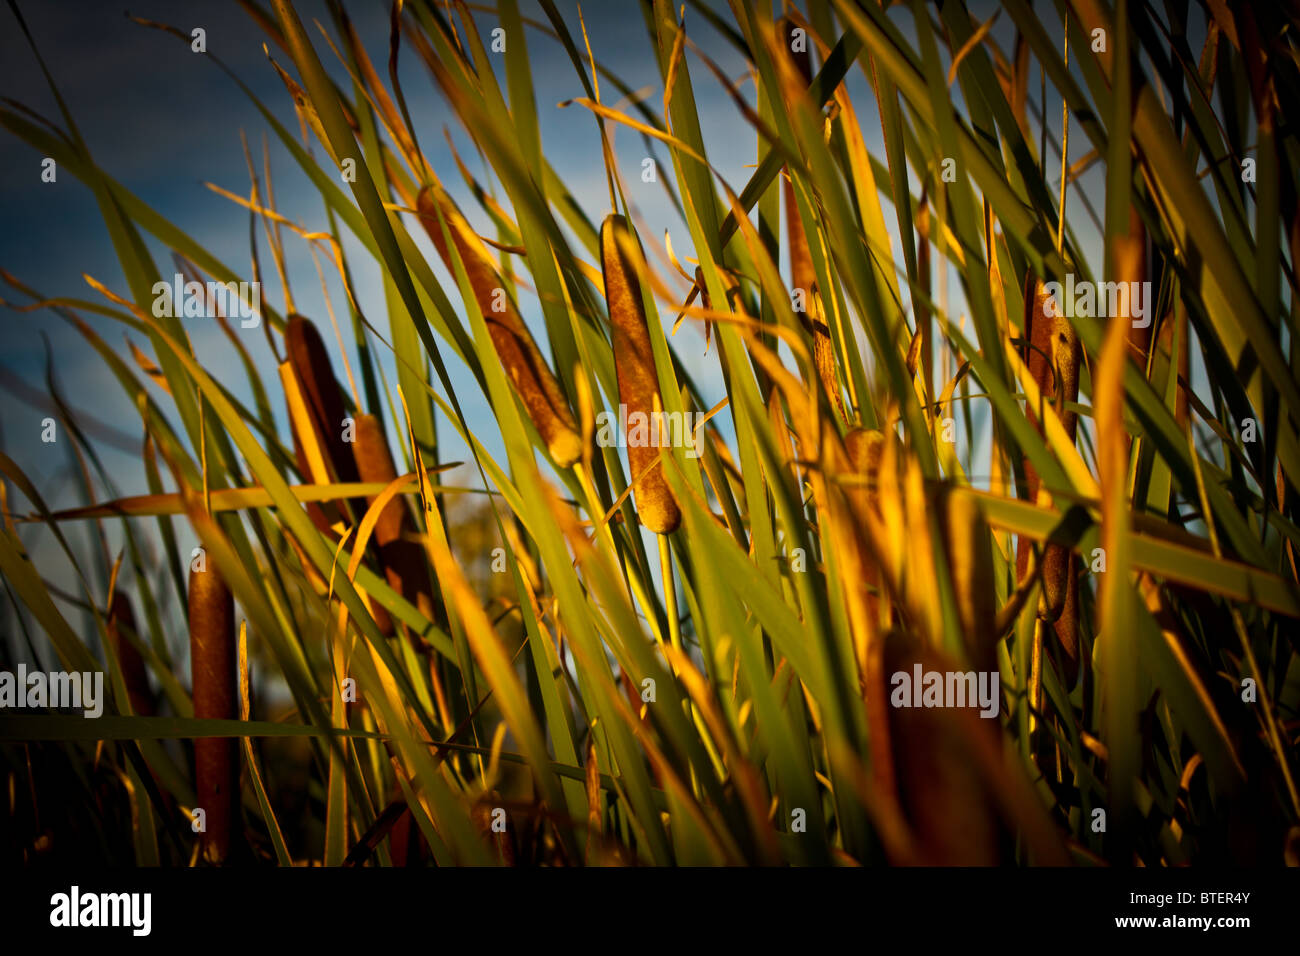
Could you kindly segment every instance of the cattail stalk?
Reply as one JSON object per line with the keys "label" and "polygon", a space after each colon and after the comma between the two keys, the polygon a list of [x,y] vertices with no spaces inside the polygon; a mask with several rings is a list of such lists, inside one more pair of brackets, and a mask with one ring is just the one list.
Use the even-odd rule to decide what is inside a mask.
{"label": "cattail stalk", "polygon": [[[1147,234],[1145,225],[1136,207],[1130,207],[1128,234],[1133,252],[1133,260],[1129,265],[1132,273],[1121,278],[1125,281],[1148,282],[1148,263]],[[1152,335],[1152,317],[1156,304],[1153,300],[1147,298],[1148,320],[1144,327],[1129,325],[1128,344],[1132,359],[1145,374]],[[1132,288],[1132,286],[1125,286],[1121,288]]]}
{"label": "cattail stalk", "polygon": [[324,342],[313,322],[300,315],[291,315],[286,326],[285,339],[287,358],[305,403],[317,443],[330,470],[332,479],[341,482],[357,482],[359,478],[354,456],[343,436],[344,422],[347,414]]}
{"label": "cattail stalk", "polygon": [[[1066,410],[1065,403],[1077,403],[1081,350],[1077,335],[1065,313],[1068,303],[1054,303],[1042,280],[1036,280],[1032,297],[1026,296],[1025,338],[1030,342],[1029,370],[1045,401],[1051,395],[1068,437],[1074,441],[1077,429],[1077,413]],[[1068,605],[1073,616],[1077,603],[1077,560],[1072,550],[1050,543],[1044,549],[1041,571],[1043,584],[1037,618],[1044,624],[1053,624],[1064,652],[1071,682],[1077,669],[1077,621],[1062,618]],[[1063,101],[1060,197],[1055,245],[1058,257],[1063,255],[1064,223],[1066,203],[1069,118],[1069,105]],[[1039,476],[1026,457],[1024,467],[1030,499],[1036,501],[1042,496]],[[1043,626],[1036,627],[1033,651],[1035,673],[1041,667]],[[1031,683],[1030,702],[1035,709],[1041,708],[1041,683],[1036,675]],[[1022,540],[1017,557],[1018,574],[1023,575],[1028,559],[1028,543]],[[1042,427],[1033,409],[1027,409],[1030,421],[1042,434]],[[1064,37],[1064,63],[1069,64],[1069,30]]]}
{"label": "cattail stalk", "polygon": [[[415,529],[408,510],[401,497],[393,497],[381,510],[373,532],[373,537],[388,584],[427,617],[434,620],[435,608],[424,551],[419,543],[405,537]],[[374,415],[357,415],[355,440],[353,450],[360,480],[367,483],[389,483],[397,477],[394,463],[379,421]]]}
{"label": "cattail stalk", "polygon": [[123,632],[127,632],[139,639],[139,633],[131,604],[126,592],[120,588],[114,590],[109,607],[107,623],[107,637],[120,668],[132,711],[137,716],[153,716],[155,712],[153,696],[150,689],[143,659],[137,647]]}
{"label": "cattail stalk", "polygon": [[957,612],[968,654],[977,670],[988,671],[996,669],[995,646],[997,635],[994,629],[997,610],[991,549],[991,536],[972,495],[948,490],[941,497],[942,524]]}
{"label": "cattail stalk", "polygon": [[[1042,282],[1036,281],[1032,296],[1027,296],[1026,330],[1030,345],[1027,366],[1045,401],[1052,401],[1068,437],[1075,439],[1078,414],[1066,408],[1066,403],[1077,403],[1081,352],[1077,334],[1062,309],[1058,308]],[[1063,546],[1049,543],[1045,548],[1042,567],[1043,588],[1039,612],[1043,620],[1056,621],[1061,615],[1072,574],[1073,552]],[[1040,496],[1041,482],[1038,473],[1026,455],[1024,466],[1029,497],[1036,502]],[[1027,542],[1022,541],[1018,556],[1018,571],[1023,574],[1028,562]],[[1042,428],[1036,409],[1028,408],[1029,421],[1042,433]]]}
{"label": "cattail stalk", "polygon": [[869,504],[874,506],[877,498],[875,491],[885,442],[884,434],[878,429],[856,427],[849,430],[844,437],[845,449],[850,463],[859,482],[854,484],[848,494],[856,510],[864,510]]}
{"label": "cattail stalk", "polygon": [[[887,702],[888,674],[885,668],[885,643],[879,625],[881,614],[881,572],[877,556],[867,540],[872,536],[867,530],[870,518],[879,516],[879,481],[887,437],[878,429],[854,427],[843,438],[848,467],[856,481],[844,487],[846,498],[859,534],[841,547],[851,559],[856,553],[858,570],[852,585],[862,598],[849,604],[850,614],[862,621],[855,626],[855,655],[857,659],[866,708],[868,740],[872,755],[871,773],[877,791],[886,801],[887,815],[896,822],[902,821],[902,813],[895,800],[896,776],[892,753],[890,709]],[[875,548],[881,548],[883,543],[876,539]]]}
{"label": "cattail stalk", "polygon": [[[232,594],[215,566],[200,570],[191,570],[188,591],[192,692],[195,718],[201,720],[236,720],[239,715],[234,607]],[[239,810],[239,774],[238,739],[233,737],[207,737],[194,740],[197,806],[205,812],[206,829],[201,838],[202,855],[207,862],[220,865],[230,857]]]}
{"label": "cattail stalk", "polygon": [[[640,412],[651,422],[663,407],[640,281],[631,254],[636,241],[625,218],[611,214],[604,221],[601,231],[601,251],[606,298],[613,332],[613,348],[621,404],[625,406],[628,419]],[[670,534],[680,525],[680,509],[664,476],[660,449],[645,443],[630,443],[627,452],[632,475],[634,500],[642,523],[657,534]]]}
{"label": "cattail stalk", "polygon": [[[1064,312],[1064,303],[1055,303],[1042,281],[1035,280],[1031,294],[1026,295],[1025,337],[1030,343],[1025,363],[1045,402],[1052,402],[1067,434],[1072,440],[1076,437],[1078,414],[1065,408],[1065,403],[1077,403],[1081,349],[1076,332]],[[1078,653],[1077,623],[1078,597],[1078,559],[1072,550],[1062,545],[1046,543],[1041,560],[1042,589],[1038,611],[1040,621],[1054,630],[1063,653],[1067,679],[1072,683],[1077,675]],[[1026,455],[1024,465],[1028,498],[1037,502],[1043,494],[1038,473]],[[1028,571],[1032,542],[1022,537],[1017,547],[1017,575],[1022,580]],[[1043,431],[1036,409],[1028,407],[1026,415],[1041,435]],[[1037,637],[1034,651],[1041,653]]]}
{"label": "cattail stalk", "polygon": [[[357,482],[361,480],[354,450],[344,438],[344,425],[347,414],[324,342],[313,322],[295,313],[288,320],[285,335],[287,357],[281,368],[281,378],[291,410],[290,419],[295,451],[303,480],[320,484],[335,482]],[[366,503],[364,499],[352,499],[350,516],[344,502],[308,503],[307,512],[322,534],[333,537],[332,525],[340,520],[349,525],[364,514]],[[385,609],[367,596],[366,603],[377,626],[383,634],[392,634],[393,624]],[[353,446],[360,425],[354,420]],[[294,406],[303,410],[301,418],[293,414]]]}
{"label": "cattail stalk", "polygon": [[[914,836],[916,860],[902,861],[930,865],[989,866],[1000,862],[998,814],[981,770],[956,722],[965,719],[956,709],[913,707],[889,707],[893,759],[897,770],[898,799],[905,808]],[[918,663],[924,671],[941,670],[944,662],[914,639],[897,630],[890,633],[885,641],[885,672],[911,674]]]}
{"label": "cattail stalk", "polygon": [[[325,483],[328,479],[327,469],[319,446],[309,426],[300,427],[294,411],[295,407],[306,408],[306,400],[291,362],[286,360],[279,365],[279,375],[289,409],[290,431],[298,470],[304,483]],[[330,513],[337,519],[337,511],[329,503],[307,502],[305,508],[315,527],[326,536],[332,536]]]}
{"label": "cattail stalk", "polygon": [[555,462],[563,468],[571,466],[581,457],[582,440],[562,388],[508,296],[489,255],[452,202],[438,186],[428,185],[420,191],[417,202],[419,217],[443,261],[452,269],[452,261],[440,218],[445,221],[497,353],[529,416]]}

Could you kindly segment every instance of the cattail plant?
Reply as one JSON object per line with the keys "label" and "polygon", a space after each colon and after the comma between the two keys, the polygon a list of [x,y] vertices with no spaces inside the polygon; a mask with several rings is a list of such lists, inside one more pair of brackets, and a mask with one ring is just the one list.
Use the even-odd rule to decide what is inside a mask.
{"label": "cattail plant", "polygon": [[[1045,405],[1050,404],[1055,410],[1068,436],[1075,439],[1078,414],[1065,406],[1077,402],[1081,351],[1077,333],[1064,311],[1065,304],[1055,302],[1042,280],[1034,281],[1026,296],[1025,336],[1028,343],[1026,364]],[[1042,588],[1038,611],[1040,620],[1053,627],[1072,670],[1077,658],[1077,558],[1073,551],[1062,545],[1049,543],[1044,546],[1041,561]],[[1023,460],[1027,494],[1031,501],[1040,500],[1042,488],[1038,473],[1027,455]],[[1022,579],[1029,567],[1030,551],[1035,545],[1022,538],[1017,550],[1017,571]],[[1031,423],[1041,432],[1039,413],[1032,407],[1025,411]]]}
{"label": "cattail plant", "polygon": [[562,467],[570,467],[581,457],[582,441],[563,391],[509,297],[482,243],[440,187],[427,184],[419,194],[417,204],[420,220],[444,262],[451,270],[453,261],[442,230],[445,223],[488,329],[498,356],[552,458]]}
{"label": "cattail plant", "polygon": [[153,696],[149,686],[146,667],[141,653],[131,638],[140,639],[129,596],[122,588],[116,588],[113,593],[109,608],[107,623],[107,638],[121,669],[132,712],[139,716],[152,716],[155,711]]}
{"label": "cattail plant", "polygon": [[[987,866],[998,863],[1001,856],[997,815],[985,780],[957,723],[965,716],[938,708],[890,708],[890,737],[901,806],[916,837],[915,860],[898,861],[932,865]],[[929,671],[948,670],[950,665],[898,629],[886,637],[884,651],[886,673],[912,673],[916,664]]]}
{"label": "cattail plant", "polygon": [[[237,720],[239,715],[236,630],[233,596],[217,568],[204,564],[202,571],[191,567],[188,591],[192,692],[195,719],[203,720]],[[204,811],[205,827],[200,839],[202,858],[215,866],[228,862],[239,823],[239,767],[238,739],[233,737],[201,737],[194,740],[196,808]]]}
{"label": "cattail plant", "polygon": [[[407,505],[399,496],[388,501],[381,510],[373,532],[381,564],[389,584],[428,618],[435,619],[435,606],[422,545],[406,537],[415,530]],[[355,440],[353,444],[356,466],[361,481],[368,483],[389,483],[397,477],[392,457],[379,419],[372,415],[357,415]]]}
{"label": "cattail plant", "polygon": [[[325,345],[313,322],[294,313],[287,323],[284,337],[287,356],[279,369],[290,410],[290,426],[299,469],[305,481],[318,484],[338,482],[353,483],[361,480],[354,450],[344,438],[347,414]],[[338,523],[349,525],[359,521],[367,504],[362,498],[350,501],[351,513],[344,502],[308,503],[307,510],[319,530],[328,537],[335,538],[333,526]],[[367,599],[371,614],[380,630],[388,635],[394,630],[391,618],[381,605]],[[320,575],[309,575],[319,588]],[[356,438],[357,424],[353,419],[353,446]]]}
{"label": "cattail plant", "polygon": [[[1132,274],[1124,277],[1124,281],[1135,281],[1149,284],[1149,272],[1146,228],[1136,207],[1130,207],[1129,215],[1128,236],[1132,242],[1135,253],[1135,260],[1132,265]],[[1150,314],[1146,325],[1130,324],[1128,343],[1131,359],[1145,371],[1152,339],[1153,329]],[[1157,303],[1151,300],[1148,304],[1148,311],[1153,314]]]}
{"label": "cattail plant", "polygon": [[[1300,113],[1294,46],[1300,20],[1288,4],[1203,4],[1009,4],[996,22],[961,5],[855,3],[710,6],[707,24],[664,0],[646,0],[646,44],[548,9],[547,24],[500,5],[509,51],[487,50],[480,13],[462,4],[396,4],[384,72],[338,2],[309,30],[286,0],[222,44],[266,48],[289,93],[251,107],[269,139],[250,194],[230,192],[234,240],[260,216],[284,296],[259,299],[260,334],[222,325],[239,361],[225,363],[191,326],[147,307],[158,243],[223,284],[245,277],[118,179],[76,134],[0,96],[0,128],[57,162],[59,179],[94,175],[125,282],[87,277],[107,302],[90,325],[82,299],[1,273],[3,304],[74,326],[76,345],[102,357],[144,429],[147,492],[63,507],[36,494],[53,450],[6,423],[0,499],[5,624],[89,665],[98,631],[79,635],[67,572],[91,582],[120,534],[134,582],[110,597],[108,636],[135,714],[110,721],[156,776],[104,764],[133,749],[96,747],[108,722],[59,720],[47,737],[0,751],[0,778],[11,781],[0,832],[146,864],[177,862],[168,806],[204,809],[203,860],[317,864],[886,864],[1286,862],[1300,859],[1295,622],[1300,616],[1297,516],[1300,188],[1286,116]],[[193,718],[166,649],[128,637],[171,633],[187,540],[172,522],[186,513],[233,577],[282,739],[237,749],[202,725],[237,711],[233,600],[215,567],[189,577]],[[435,409],[473,407],[457,383],[506,380],[523,413],[488,407],[453,422],[476,462],[431,484],[429,463],[380,510],[342,484],[392,485],[403,465],[377,419],[396,367],[414,460],[436,435]],[[699,461],[630,434],[625,466],[584,440],[614,396],[632,417],[708,408]],[[343,280],[352,321],[331,349],[293,303],[282,237],[312,250],[324,285]],[[1053,302],[1046,282],[1150,282],[1150,329]],[[50,755],[76,779],[110,779],[92,793],[134,839],[84,840],[84,793],[44,783]],[[564,109],[594,114],[600,136],[579,149],[529,73],[571,67]],[[360,611],[378,581],[429,620],[410,646],[377,606],[378,636]],[[122,422],[86,427],[50,378],[68,440],[90,470],[101,436],[122,440]],[[297,222],[275,205],[270,155],[321,196]],[[85,560],[86,535],[58,539],[78,567],[46,567],[51,525],[102,521],[101,553]],[[895,704],[894,678],[917,668],[945,675],[943,701]],[[195,740],[192,777],[167,763],[158,732]],[[375,577],[346,542],[372,508]],[[511,272],[546,311],[546,339],[526,326]],[[288,354],[266,389],[250,341]],[[401,87],[427,66],[438,108]],[[290,410],[292,453],[270,429],[278,402]],[[672,334],[652,324],[695,282]],[[429,115],[447,123],[449,154],[430,151]],[[199,478],[213,524],[203,527],[186,488]],[[974,673],[984,680],[979,711],[957,701]],[[98,325],[118,321],[130,342],[122,356]],[[603,158],[609,205],[588,201],[599,167]],[[1109,567],[1081,560],[1099,539]],[[499,244],[469,226],[482,212]],[[619,75],[638,51],[637,83]],[[445,265],[464,294],[446,296]],[[783,305],[802,290],[799,320]]]}
{"label": "cattail plant", "polygon": [[[884,453],[886,441],[885,435],[878,429],[855,427],[848,430],[844,437],[844,447],[854,483],[846,487],[846,494],[857,524],[864,526],[869,508],[875,514],[879,509],[878,486],[881,462]],[[863,576],[862,585],[874,591],[879,589],[881,581],[878,562],[864,547],[862,556]],[[878,596],[870,593],[867,600],[873,619],[877,613]]]}
{"label": "cattail plant", "polygon": [[[628,419],[639,412],[650,422],[664,410],[634,253],[636,240],[623,216],[610,214],[602,224],[600,239],[605,291],[612,330],[612,341],[617,373],[620,403],[625,406]],[[681,522],[680,510],[663,474],[660,448],[629,442],[628,459],[633,481],[633,495],[641,522],[654,533],[662,535],[675,531]]]}
{"label": "cattail plant", "polygon": [[850,497],[857,509],[864,509],[870,504],[874,505],[876,498],[875,490],[886,439],[879,429],[853,427],[844,435],[844,447],[858,483],[851,488]]}
{"label": "cattail plant", "polygon": [[992,538],[972,496],[950,489],[942,489],[938,503],[940,510],[944,540],[961,629],[970,659],[977,669],[988,672],[996,668],[996,594],[991,556]]}
{"label": "cattail plant", "polygon": [[310,434],[304,434],[294,418],[295,449],[305,479],[321,483],[359,481],[354,453],[343,437],[346,411],[325,345],[314,323],[300,315],[291,315],[285,333],[286,363],[300,392],[307,415]]}

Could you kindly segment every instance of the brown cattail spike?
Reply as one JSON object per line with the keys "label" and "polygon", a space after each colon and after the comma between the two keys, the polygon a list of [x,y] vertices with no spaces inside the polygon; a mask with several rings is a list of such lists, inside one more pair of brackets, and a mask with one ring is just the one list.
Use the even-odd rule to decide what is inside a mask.
{"label": "brown cattail spike", "polygon": [[116,588],[110,602],[107,625],[108,640],[120,667],[132,711],[136,716],[152,716],[155,712],[154,702],[142,656],[132,639],[140,639],[130,601],[125,591]]}
{"label": "brown cattail spike", "polygon": [[854,427],[845,434],[844,443],[847,455],[855,473],[863,481],[851,497],[864,503],[876,500],[875,487],[884,450],[885,440],[884,434],[878,429]]}
{"label": "brown cattail spike", "polygon": [[294,315],[288,320],[285,336],[288,357],[299,380],[312,418],[337,479],[343,482],[358,481],[356,466],[347,442],[343,439],[346,411],[324,342],[314,324],[300,315]]}
{"label": "brown cattail spike", "polygon": [[546,363],[537,345],[505,291],[490,257],[477,237],[451,201],[438,187],[430,185],[422,189],[416,201],[419,217],[441,257],[451,270],[452,262],[439,214],[445,221],[502,365],[523,401],[528,414],[556,464],[566,468],[578,461],[582,452],[582,439],[560,384]]}
{"label": "brown cattail spike", "polygon": [[[1026,295],[1025,337],[1029,343],[1026,363],[1045,403],[1054,406],[1069,437],[1074,439],[1077,429],[1077,413],[1066,409],[1064,404],[1077,402],[1081,350],[1077,335],[1064,311],[1066,303],[1055,303],[1042,281],[1035,280],[1030,294]],[[1078,650],[1077,628],[1078,588],[1078,558],[1069,548],[1049,543],[1044,547],[1041,569],[1043,583],[1038,612],[1040,618],[1052,624],[1063,652],[1067,679],[1072,683],[1077,674]],[[1041,483],[1037,471],[1026,456],[1024,466],[1028,496],[1032,502],[1038,499]],[[1022,538],[1017,548],[1017,574],[1022,580],[1027,572],[1032,542]],[[1028,408],[1029,421],[1042,433],[1042,428],[1036,408]]]}
{"label": "brown cattail spike", "polygon": [[[294,412],[295,402],[300,401],[303,408],[307,405],[292,363],[287,360],[280,364],[278,371],[289,409],[290,430],[295,458],[300,476],[304,483],[315,483],[328,477],[323,458],[313,454],[319,447],[313,434],[303,435]],[[305,508],[315,527],[326,536],[332,535],[331,523],[339,518],[337,508],[328,503],[306,502]],[[318,468],[313,462],[319,462]]]}
{"label": "brown cattail spike", "polygon": [[[418,542],[403,537],[415,528],[404,502],[400,496],[390,500],[381,511],[373,532],[373,536],[388,583],[428,618],[434,619],[435,606],[423,549]],[[357,416],[355,441],[353,448],[361,481],[369,483],[389,483],[396,477],[395,466],[379,421],[375,416],[366,414]]]}
{"label": "brown cattail spike", "polygon": [[946,672],[951,664],[900,631],[893,631],[885,638],[884,667],[891,682],[890,733],[901,803],[915,836],[918,862],[925,865],[988,866],[1001,861],[998,811],[969,744],[957,723],[964,720],[976,723],[976,732],[996,736],[995,721],[983,721],[963,713],[962,708],[909,706],[905,691],[912,689],[897,674],[913,680],[918,672]]}
{"label": "brown cattail spike", "polygon": [[[639,413],[649,423],[663,408],[636,261],[632,258],[638,247],[625,217],[610,214],[604,222],[601,231],[601,249],[606,298],[613,332],[613,346],[620,399],[630,423]],[[634,481],[633,494],[642,523],[657,534],[669,534],[679,526],[682,515],[663,474],[661,449],[646,442],[635,442],[628,438],[628,460]]]}
{"label": "brown cattail spike", "polygon": [[[302,315],[290,315],[285,332],[287,363],[303,400],[313,432],[313,436],[294,435],[295,450],[305,481],[312,482],[329,479],[341,482],[355,482],[359,480],[354,458],[348,442],[344,440],[344,426],[347,413],[325,344],[314,324]],[[329,474],[319,475],[314,473],[303,444],[312,440],[323,454]],[[331,503],[320,508],[330,523],[343,518],[345,514]],[[361,500],[351,502],[354,510],[362,505]]]}
{"label": "brown cattail spike", "polygon": [[[1032,296],[1026,296],[1027,311],[1026,326],[1030,345],[1027,366],[1041,393],[1043,403],[1054,407],[1069,437],[1074,439],[1077,428],[1077,413],[1066,408],[1066,403],[1077,403],[1080,356],[1080,347],[1077,334],[1064,312],[1065,303],[1055,303],[1042,282],[1037,281]],[[1044,620],[1053,621],[1059,618],[1066,601],[1073,566],[1072,551],[1060,545],[1048,544],[1044,551],[1042,567],[1043,587],[1039,613]],[[1037,500],[1041,480],[1027,457],[1024,464],[1030,500]],[[1017,561],[1022,574],[1029,558],[1023,541]],[[1030,408],[1026,411],[1032,424],[1042,432],[1037,409]]]}
{"label": "brown cattail spike", "polygon": [[[1134,205],[1130,209],[1129,234],[1134,254],[1130,264],[1133,274],[1117,277],[1124,281],[1146,282],[1148,273],[1147,235],[1144,222]],[[1152,335],[1155,304],[1144,292],[1143,299],[1147,304],[1147,313],[1144,320],[1146,325],[1130,325],[1128,341],[1131,356],[1140,369],[1145,373]]]}
{"label": "brown cattail spike", "polygon": [[[868,510],[878,516],[880,511],[878,488],[881,463],[885,451],[886,437],[880,430],[854,426],[844,435],[844,446],[849,465],[852,470],[853,482],[845,486],[845,493],[856,522],[865,529]],[[873,592],[879,589],[881,582],[880,569],[875,556],[869,549],[864,547],[861,560],[863,585]],[[873,593],[868,596],[867,604],[874,619],[878,605],[878,597]]]}
{"label": "brown cattail spike", "polygon": [[990,534],[973,497],[948,488],[941,498],[944,536],[955,599],[963,637],[972,662],[978,670],[990,671],[996,668],[995,645],[996,592],[994,584]]}
{"label": "brown cattail spike", "polygon": [[[239,718],[234,604],[232,595],[216,568],[209,565],[205,570],[191,570],[188,590],[189,620],[194,718],[202,720],[235,720]],[[205,830],[202,834],[202,855],[207,862],[218,865],[226,862],[230,855],[239,813],[239,770],[238,739],[231,737],[207,737],[194,740],[196,808],[204,810]]]}

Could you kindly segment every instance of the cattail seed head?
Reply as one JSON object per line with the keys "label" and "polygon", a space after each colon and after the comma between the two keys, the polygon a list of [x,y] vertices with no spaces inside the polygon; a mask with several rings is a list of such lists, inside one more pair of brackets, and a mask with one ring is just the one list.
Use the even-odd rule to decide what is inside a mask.
{"label": "cattail seed head", "polygon": [[342,431],[346,411],[325,345],[314,323],[299,315],[293,315],[288,320],[285,337],[288,359],[299,382],[314,426],[337,480],[341,482],[354,482],[358,480],[355,462]]}
{"label": "cattail seed head", "polygon": [[1067,685],[1072,687],[1078,675],[1079,653],[1078,649],[1079,557],[1071,551],[1068,556],[1068,563],[1065,595],[1060,616],[1052,624],[1063,653],[1063,663]]}
{"label": "cattail seed head", "polygon": [[990,533],[971,495],[948,492],[941,499],[945,547],[948,557],[952,585],[963,637],[972,661],[978,670],[992,670],[996,665],[994,651],[995,645],[996,591],[994,585]]}
{"label": "cattail seed head", "polygon": [[[353,452],[360,481],[367,483],[389,483],[397,477],[395,468],[382,427],[377,416],[361,413],[357,416]],[[411,522],[400,495],[389,500],[380,513],[373,532],[374,540],[381,546],[398,538]],[[373,496],[367,500],[367,505],[373,504]]]}
{"label": "cattail seed head", "polygon": [[[1132,254],[1126,263],[1128,274],[1115,276],[1116,280],[1124,282],[1142,282],[1148,279],[1147,231],[1136,206],[1131,206],[1130,211],[1128,234],[1131,245]],[[1152,337],[1152,326],[1149,320],[1146,326],[1130,325],[1128,343],[1131,356],[1140,369],[1145,370]],[[1154,302],[1150,302],[1148,308],[1154,309]]]}
{"label": "cattail seed head", "polygon": [[124,631],[139,640],[139,633],[129,598],[125,591],[119,588],[114,591],[109,607],[107,625],[108,640],[118,661],[133,713],[138,716],[152,716],[155,712],[153,696],[149,686],[146,669],[140,652]]}
{"label": "cattail seed head", "polygon": [[[404,538],[405,534],[415,529],[409,512],[401,497],[394,497],[383,508],[372,533],[388,584],[430,619],[434,619],[435,605],[423,550],[418,543]],[[360,479],[368,483],[389,483],[397,476],[393,460],[379,420],[374,416],[366,414],[357,416],[355,441],[353,447]]]}
{"label": "cattail seed head", "polygon": [[[897,776],[899,800],[914,831],[922,865],[988,866],[999,863],[999,826],[996,806],[956,722],[965,718],[957,708],[889,707],[891,749]],[[901,673],[911,676],[917,663],[925,671],[946,671],[948,665],[914,639],[895,629],[884,640],[884,673],[890,675]]]}
{"label": "cattail seed head", "polygon": [[[215,567],[210,565],[203,571],[191,571],[188,588],[189,622],[194,715],[196,719],[234,720],[239,718],[235,618],[232,594]],[[239,763],[237,738],[207,737],[194,740],[196,805],[205,811],[206,829],[202,836],[202,856],[208,863],[223,864],[230,855],[239,812]]]}
{"label": "cattail seed head", "polygon": [[[1055,305],[1043,282],[1035,281],[1032,296],[1026,296],[1026,336],[1031,344],[1026,365],[1042,396],[1043,403],[1054,405],[1067,433],[1073,439],[1077,430],[1077,412],[1066,409],[1066,403],[1077,403],[1081,352],[1077,334],[1063,310]],[[1070,549],[1050,543],[1045,546],[1042,561],[1043,587],[1038,615],[1046,621],[1055,621],[1060,617],[1067,598],[1071,568]],[[1036,501],[1041,483],[1037,472],[1026,456],[1024,466],[1030,499]],[[1023,575],[1028,565],[1030,543],[1022,539],[1018,548],[1017,563],[1019,573]],[[1027,409],[1029,420],[1042,433],[1042,428],[1035,408]]]}
{"label": "cattail seed head", "polygon": [[[630,257],[636,241],[625,218],[611,214],[604,222],[601,231],[601,251],[606,298],[613,332],[613,345],[620,399],[629,417],[640,412],[649,420],[663,408],[640,282],[635,263]],[[629,466],[634,480],[633,494],[641,522],[657,534],[669,534],[680,525],[680,510],[665,477],[659,448],[629,443],[628,454]]]}
{"label": "cattail seed head", "polygon": [[848,496],[856,511],[870,506],[874,507],[878,499],[877,492],[880,464],[884,453],[885,439],[881,430],[859,427],[853,427],[844,435],[844,443],[846,454],[855,478],[854,484],[848,487]]}
{"label": "cattail seed head", "polygon": [[[280,373],[286,390],[293,388],[301,398],[307,420],[302,426],[290,415],[295,453],[303,480],[308,483],[355,482],[359,480],[352,451],[343,439],[343,423],[347,414],[324,342],[314,324],[303,316],[295,314],[289,317],[284,338],[287,356]],[[307,511],[318,528],[328,535],[330,525],[347,517],[341,503],[308,504]],[[351,503],[354,510],[363,505],[359,499]]]}
{"label": "cattail seed head", "polygon": [[[1077,412],[1065,408],[1065,403],[1077,403],[1081,352],[1078,337],[1069,319],[1058,306],[1042,281],[1035,280],[1032,298],[1027,297],[1026,333],[1031,345],[1026,364],[1043,397],[1043,401],[1054,405],[1067,433],[1074,438],[1077,426]],[[1031,408],[1029,417],[1036,427],[1040,428],[1035,409]]]}
{"label": "cattail seed head", "polygon": [[877,429],[858,426],[850,429],[845,435],[844,442],[849,459],[855,470],[866,475],[871,483],[875,480],[883,453],[885,440],[883,432]]}
{"label": "cattail seed head", "polygon": [[439,254],[450,270],[453,266],[439,214],[445,221],[499,358],[553,460],[565,469],[578,461],[582,453],[582,439],[563,391],[512,302],[502,295],[503,285],[490,258],[477,237],[446,194],[430,184],[422,189],[416,202],[419,217]]}

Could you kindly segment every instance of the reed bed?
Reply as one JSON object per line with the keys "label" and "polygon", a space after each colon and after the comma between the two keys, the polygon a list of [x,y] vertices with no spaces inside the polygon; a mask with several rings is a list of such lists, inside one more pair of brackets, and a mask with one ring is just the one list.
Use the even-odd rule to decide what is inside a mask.
{"label": "reed bed", "polygon": [[[393,71],[377,69],[339,2],[317,29],[284,0],[248,1],[247,43],[266,43],[286,93],[249,111],[286,150],[323,205],[320,221],[294,224],[275,210],[268,169],[251,169],[251,192],[226,191],[270,240],[254,246],[284,275],[283,243],[308,243],[349,291],[337,330],[347,388],[325,346],[329,325],[297,315],[290,294],[260,302],[264,330],[231,335],[281,364],[278,384],[245,365],[257,402],[247,407],[191,344],[186,320],[153,313],[151,235],[206,280],[247,280],[95,163],[70,114],[44,118],[5,100],[0,125],[95,191],[122,273],[50,294],[5,273],[5,301],[86,340],[139,410],[148,488],[124,498],[86,472],[84,507],[52,512],[18,460],[2,454],[0,565],[16,628],[51,661],[113,675],[106,721],[43,713],[1,721],[9,855],[31,862],[47,854],[145,864],[415,865],[1272,864],[1298,858],[1300,383],[1296,362],[1300,80],[1296,22],[1285,5],[1006,2],[996,17],[982,7],[815,0],[804,6],[643,2],[645,52],[659,68],[659,89],[627,99],[618,50],[589,46],[584,22],[550,5],[401,3],[392,50],[416,60],[484,167],[435,168]],[[609,207],[584,209],[542,135],[544,110],[589,112],[608,172]],[[992,718],[969,706],[908,706],[898,681],[925,673],[977,675],[994,689]],[[686,418],[695,442],[620,448],[596,424],[618,409]],[[747,123],[755,152],[733,182],[714,163],[706,91]],[[664,248],[637,214],[643,153],[680,218]],[[537,103],[531,80],[541,49],[573,66],[572,98]],[[77,522],[125,542],[108,588],[69,527]],[[365,258],[383,272],[383,301],[358,300],[349,282]],[[167,603],[186,608],[190,666],[164,612]],[[1102,283],[1147,283],[1144,314]],[[687,370],[703,363],[723,388],[720,405]],[[1088,286],[1105,309],[1080,308],[1059,290]],[[452,433],[470,448],[462,468],[443,456]],[[29,560],[38,539],[59,545],[54,564]],[[95,441],[73,426],[67,439],[92,461]],[[719,46],[745,66],[740,80],[716,63]],[[472,526],[456,504],[487,490]],[[492,440],[463,411],[489,408]],[[186,31],[140,20],[164,44]],[[129,353],[84,317],[125,332]],[[453,359],[478,387],[452,389]],[[466,179],[461,205],[440,177]],[[73,568],[76,594],[54,584]]]}

